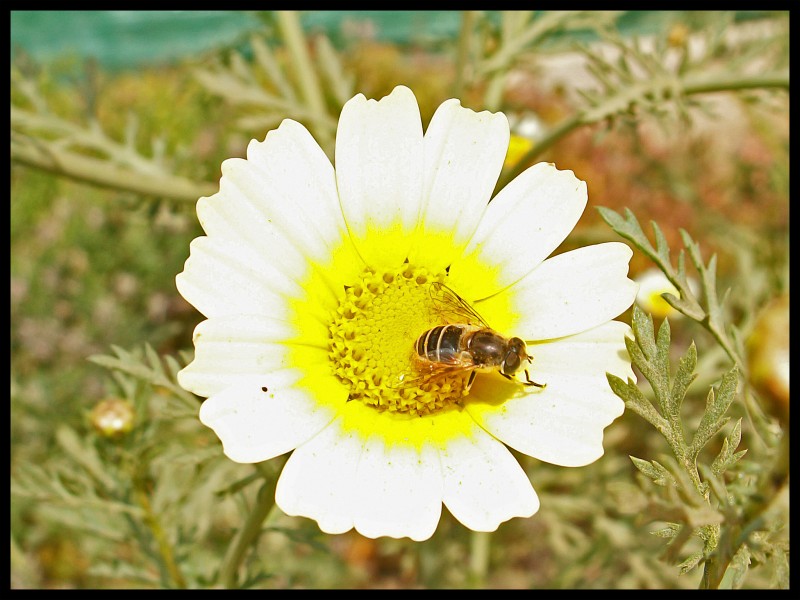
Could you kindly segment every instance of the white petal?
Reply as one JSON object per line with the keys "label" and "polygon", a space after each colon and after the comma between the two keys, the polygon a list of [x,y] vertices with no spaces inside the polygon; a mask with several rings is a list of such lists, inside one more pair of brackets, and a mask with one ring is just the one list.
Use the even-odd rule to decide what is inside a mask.
{"label": "white petal", "polygon": [[178,374],[178,381],[183,388],[203,397],[208,397],[220,392],[242,380],[298,365],[323,364],[328,360],[327,339],[327,329],[320,323],[308,318],[303,325],[307,334],[301,334],[298,327],[288,322],[262,316],[248,315],[236,315],[209,319],[199,324],[194,332],[195,359]]}
{"label": "white petal", "polygon": [[622,378],[632,377],[635,381],[635,376],[631,368],[630,359],[625,344],[625,337],[633,337],[629,324],[618,321],[611,321],[582,333],[555,340],[529,345],[528,350],[535,358],[531,366],[532,372],[556,375],[566,378],[585,377],[593,377],[606,380],[605,373],[609,372]]}
{"label": "white petal", "polygon": [[280,507],[290,515],[310,517],[317,520],[324,532],[340,533],[354,527],[364,536],[408,537],[415,540],[427,539],[434,532],[441,513],[443,483],[438,450],[451,438],[464,435],[477,427],[472,419],[461,411],[451,411],[424,418],[389,412],[379,412],[357,401],[345,403],[340,412],[340,417],[320,434],[295,450],[286,467],[279,483],[276,499]]}
{"label": "white petal", "polygon": [[[197,210],[204,229],[213,240],[220,237],[246,245],[269,259],[276,269],[300,282],[306,279],[309,268],[316,266],[332,293],[322,297],[322,301],[332,301],[344,281],[362,269],[363,264],[352,248],[339,204],[333,166],[303,125],[286,119],[277,130],[269,132],[264,142],[252,141],[248,147],[248,160],[230,159],[223,163],[219,194],[199,200]],[[348,260],[339,263],[335,269],[326,268],[334,251],[349,252]],[[341,273],[344,264],[350,267],[349,272]]]}
{"label": "white petal", "polygon": [[279,479],[276,492],[276,503],[285,514],[292,516],[302,516],[315,519],[322,531],[333,534],[344,533],[354,527],[354,499],[358,492],[356,485],[356,471],[362,451],[364,440],[356,433],[346,431],[342,426],[340,420],[336,420],[314,437],[294,451],[285,465]]}
{"label": "white petal", "polygon": [[521,452],[547,462],[564,466],[581,466],[591,463],[603,454],[603,429],[624,412],[624,404],[611,390],[606,377],[606,371],[625,379],[633,376],[623,338],[630,328],[623,323],[613,321],[578,335],[528,347],[535,359],[529,370],[533,380],[547,385],[544,389],[528,388],[496,378],[476,378],[466,409],[485,429],[504,443]]}
{"label": "white petal", "polygon": [[[412,243],[419,215],[422,193],[423,163],[423,139],[421,119],[417,102],[410,89],[398,85],[391,94],[378,101],[368,100],[360,93],[345,104],[339,120],[335,153],[336,175],[341,206],[354,243],[363,259],[372,267],[397,266],[403,262]],[[370,233],[374,236],[378,231],[392,238],[383,243],[365,241]]]}
{"label": "white petal", "polygon": [[[306,374],[296,370],[286,370],[242,379],[238,383],[207,399],[200,408],[200,420],[207,426],[213,429],[222,442],[225,454],[234,462],[249,463],[260,462],[288,452],[312,437],[332,421],[335,415],[335,401],[328,400],[338,392],[338,404],[344,404],[348,392],[329,374],[327,378],[320,372],[313,375],[313,386],[299,380]],[[317,387],[327,386],[328,402],[319,397]]]}
{"label": "white petal", "polygon": [[[183,297],[207,317],[247,314],[269,316],[281,319],[295,318],[294,310],[290,304],[290,299],[301,299],[306,297],[306,291],[284,273],[276,268],[268,255],[261,255],[248,246],[222,238],[199,237],[192,241],[190,255],[185,264],[184,271],[176,277],[177,287]],[[327,315],[326,307],[317,303],[310,303],[319,318],[325,319]]]}
{"label": "white petal", "polygon": [[[454,261],[449,272],[451,283],[470,299],[484,298],[515,282],[536,267],[559,246],[576,224],[587,203],[587,191],[585,182],[578,180],[570,170],[559,171],[550,163],[539,163],[529,168],[502,189],[489,205],[463,256]],[[492,270],[491,276],[475,278],[475,274],[488,269]]]}
{"label": "white petal", "polygon": [[477,112],[462,107],[456,98],[443,103],[434,114],[424,137],[425,180],[423,196],[425,204],[421,221],[422,231],[417,240],[418,244],[411,254],[411,262],[424,265],[433,270],[442,270],[452,262],[453,258],[461,253],[477,227],[486,208],[503,165],[509,142],[509,128],[507,119],[503,113]]}
{"label": "white petal", "polygon": [[527,340],[543,340],[571,335],[597,326],[614,318],[631,306],[636,296],[637,284],[626,277],[632,252],[628,246],[619,242],[609,242],[585,247],[558,255],[547,260],[520,281],[496,296],[478,303],[476,307],[489,321],[495,327]]}
{"label": "white petal", "polygon": [[442,473],[437,450],[430,445],[425,445],[421,449],[400,444],[387,445],[380,433],[370,437],[365,443],[356,474],[356,494],[353,500],[356,530],[364,536],[372,538],[383,536],[398,538],[407,537],[418,542],[429,538],[435,530],[441,514],[442,498]]}
{"label": "white petal", "polygon": [[450,441],[440,452],[444,477],[444,503],[456,519],[473,531],[494,531],[503,522],[515,517],[530,517],[539,509],[539,501],[524,471],[505,446],[478,428],[469,436],[464,436]]}
{"label": "white petal", "polygon": [[326,155],[303,125],[288,119],[276,130],[270,131],[263,143],[250,142],[247,154],[258,175],[257,181],[262,185],[263,201],[269,207],[264,212],[307,254],[318,260],[322,260],[326,252],[339,245],[346,236],[346,229],[338,197],[334,169]]}
{"label": "white petal", "polygon": [[197,207],[198,216],[204,230],[212,240],[220,239],[245,245],[257,253],[270,258],[274,266],[288,278],[294,275],[302,276],[309,267],[309,262],[304,255],[302,249],[291,243],[285,232],[276,226],[269,216],[270,203],[266,186],[259,181],[260,177],[252,162],[241,159],[227,159],[222,166],[223,176],[220,183],[220,192],[208,198],[200,198]]}

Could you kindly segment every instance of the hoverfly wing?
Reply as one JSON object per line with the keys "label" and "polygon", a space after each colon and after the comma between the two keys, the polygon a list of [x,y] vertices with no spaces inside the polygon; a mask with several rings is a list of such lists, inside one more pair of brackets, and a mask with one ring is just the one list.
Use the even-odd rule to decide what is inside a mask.
{"label": "hoverfly wing", "polygon": [[463,323],[473,325],[479,325],[485,328],[490,328],[487,322],[469,304],[454,291],[446,285],[440,282],[433,282],[430,287],[430,291],[433,307],[442,317],[448,323]]}
{"label": "hoverfly wing", "polygon": [[422,373],[415,371],[408,371],[398,374],[387,382],[387,387],[396,390],[400,390],[418,386],[433,378],[438,374],[434,373]]}
{"label": "hoverfly wing", "polygon": [[419,364],[413,368],[405,371],[398,374],[387,383],[388,388],[399,390],[423,385],[445,376],[461,373],[467,373],[480,367],[477,365],[466,365],[459,362],[450,363],[438,362],[418,361]]}

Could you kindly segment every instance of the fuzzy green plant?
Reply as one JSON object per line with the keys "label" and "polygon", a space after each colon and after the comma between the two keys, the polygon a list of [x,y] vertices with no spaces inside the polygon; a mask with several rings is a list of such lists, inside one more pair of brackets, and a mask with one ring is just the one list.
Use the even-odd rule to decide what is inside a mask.
{"label": "fuzzy green plant", "polygon": [[[678,292],[662,297],[677,312],[660,323],[635,304],[630,317],[632,336],[624,341],[638,380],[608,376],[608,384],[628,409],[603,460],[570,474],[522,457],[523,469],[536,475],[543,507],[537,518],[502,525],[496,533],[469,532],[447,514],[430,541],[382,540],[375,543],[323,535],[312,521],[290,518],[274,508],[276,483],[286,456],[254,465],[236,464],[223,456],[216,437],[198,419],[200,399],[179,386],[176,375],[191,359],[179,344],[156,351],[150,338],[123,348],[111,330],[102,345],[112,350],[85,357],[102,389],[87,392],[95,408],[66,420],[54,406],[33,414],[30,399],[54,394],[12,356],[12,416],[24,420],[24,436],[12,436],[12,584],[38,580],[35,550],[52,537],[80,539],[80,554],[88,562],[86,586],[159,588],[369,587],[382,569],[414,574],[390,583],[429,588],[490,587],[502,584],[539,587],[730,588],[789,587],[788,488],[789,426],[758,383],[747,350],[755,309],[789,284],[752,275],[759,267],[757,242],[739,247],[739,263],[708,253],[702,232],[679,231],[682,248],[670,248],[668,231],[651,219],[652,242],[633,211],[598,207],[604,239],[618,237],[634,248],[636,260],[660,270]],[[534,75],[543,54],[570,50],[583,56],[592,86],[579,90],[571,113],[547,129],[525,156],[502,172],[498,189],[574,132],[625,123],[657,122],[668,135],[675,122],[688,127],[711,95],[724,94],[755,104],[788,92],[788,13],[769,14],[770,35],[732,37],[732,14],[702,14],[691,45],[662,30],[644,39],[618,31],[620,13],[609,11],[465,11],[459,36],[443,46],[455,96],[477,91],[486,110],[507,110],[505,90],[515,70]],[[294,11],[277,11],[264,18],[269,27],[249,39],[246,51],[227,49],[203,63],[183,67],[204,92],[203,102],[224,102],[227,121],[220,126],[260,139],[287,117],[306,123],[329,156],[333,156],[337,114],[362,84],[347,66],[346,50],[334,48],[326,36],[305,34]],[[93,115],[83,121],[58,113],[34,78],[12,68],[11,164],[109,190],[120,206],[145,207],[144,199],[160,198],[178,212],[219,186],[178,172],[165,144],[151,131],[143,137],[154,140],[143,150],[136,115],[131,115],[124,135],[116,137]],[[29,247],[37,237],[24,230],[12,240],[12,272],[32,273]],[[39,338],[26,330],[24,302],[12,309],[12,353],[24,346],[19,337]],[[169,330],[188,345],[190,325],[175,308]],[[57,184],[19,177],[14,182],[53,194]],[[109,233],[108,252],[131,251]],[[778,262],[788,264],[788,232],[785,246],[777,243]],[[563,42],[588,30],[594,42]],[[170,271],[165,295],[177,297]],[[12,186],[12,203],[28,197]],[[370,575],[365,555],[378,565]]]}
{"label": "fuzzy green plant", "polygon": [[658,225],[652,222],[656,243],[654,248],[631,211],[627,210],[624,218],[614,211],[600,207],[602,218],[618,233],[651,259],[680,292],[681,297],[666,293],[662,296],[674,308],[706,328],[734,365],[707,394],[704,408],[692,434],[686,435],[687,424],[682,409],[689,387],[696,378],[697,350],[694,343],[682,354],[672,376],[670,326],[666,318],[655,334],[652,318],[634,305],[632,324],[634,338],[625,341],[634,366],[642,373],[650,386],[654,404],[633,380],[624,381],[610,374],[608,383],[628,408],[644,419],[664,437],[672,454],[660,461],[630,457],[636,468],[656,485],[663,488],[663,498],[648,513],[653,520],[667,521],[668,526],[654,533],[670,541],[668,557],[675,559],[681,556],[681,549],[692,534],[703,541],[702,549],[681,557],[679,568],[683,573],[703,565],[703,588],[733,587],[744,578],[743,556],[751,554],[750,546],[756,546],[771,559],[781,563],[787,559],[781,542],[771,544],[766,531],[760,531],[763,514],[785,490],[788,479],[788,430],[769,449],[767,460],[773,464],[758,477],[745,479],[750,485],[743,485],[738,464],[746,455],[747,449],[738,450],[742,436],[742,418],[737,419],[724,438],[716,455],[710,454],[703,461],[701,453],[730,420],[726,413],[737,399],[748,409],[756,408],[764,437],[770,436],[759,410],[744,399],[750,392],[736,393],[743,373],[747,389],[747,371],[740,349],[733,341],[742,338],[735,325],[727,323],[723,303],[717,292],[715,255],[707,264],[703,262],[699,246],[685,231],[681,232],[689,257],[700,276],[703,303],[692,291],[688,282],[684,250],[679,253],[677,269],[672,264],[668,244]]}

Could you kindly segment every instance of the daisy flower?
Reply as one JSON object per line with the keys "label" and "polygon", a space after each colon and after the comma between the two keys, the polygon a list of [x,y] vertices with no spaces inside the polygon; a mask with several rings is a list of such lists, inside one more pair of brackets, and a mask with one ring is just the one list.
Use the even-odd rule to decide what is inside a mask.
{"label": "daisy flower", "polygon": [[[218,194],[198,200],[198,216],[206,235],[192,241],[190,255],[176,282],[180,293],[207,318],[194,331],[195,358],[179,375],[180,385],[205,399],[199,419],[216,432],[229,459],[247,464],[292,452],[277,483],[276,504],[288,515],[314,518],[325,533],[342,533],[354,528],[365,536],[428,539],[437,527],[443,504],[465,527],[490,532],[512,517],[530,517],[540,505],[529,479],[508,448],[560,466],[583,466],[601,457],[603,429],[623,412],[623,403],[609,388],[605,373],[634,378],[623,340],[630,327],[612,319],[633,304],[637,285],[626,277],[632,251],[622,243],[603,243],[549,257],[574,227],[587,203],[586,185],[572,174],[545,163],[532,166],[490,200],[509,144],[509,125],[503,113],[473,112],[451,98],[438,107],[424,135],[417,101],[410,89],[400,86],[378,102],[357,94],[343,106],[336,137],[335,168],[304,126],[287,118],[261,142],[251,141],[246,158],[225,160]],[[502,376],[499,369],[439,368],[419,358],[417,339],[446,321],[434,291],[447,289],[502,336],[522,338],[530,359]]]}

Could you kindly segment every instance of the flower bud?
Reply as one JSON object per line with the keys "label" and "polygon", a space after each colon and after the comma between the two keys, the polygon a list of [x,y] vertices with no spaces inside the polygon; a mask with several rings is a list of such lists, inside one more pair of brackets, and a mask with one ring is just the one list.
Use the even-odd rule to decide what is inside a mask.
{"label": "flower bud", "polygon": [[788,424],[789,410],[789,297],[788,293],[771,300],[758,315],[753,329],[746,341],[747,358],[751,382],[761,396],[764,408],[772,416],[776,418],[784,425]]}
{"label": "flower bud", "polygon": [[126,400],[118,398],[110,398],[101,401],[95,405],[90,414],[89,418],[92,426],[101,436],[109,438],[120,438],[132,430],[134,424],[135,416],[134,408],[130,402]]}
{"label": "flower bud", "polygon": [[683,23],[676,23],[668,30],[667,42],[670,47],[679,48],[684,48],[687,46],[690,33],[690,29]]}

